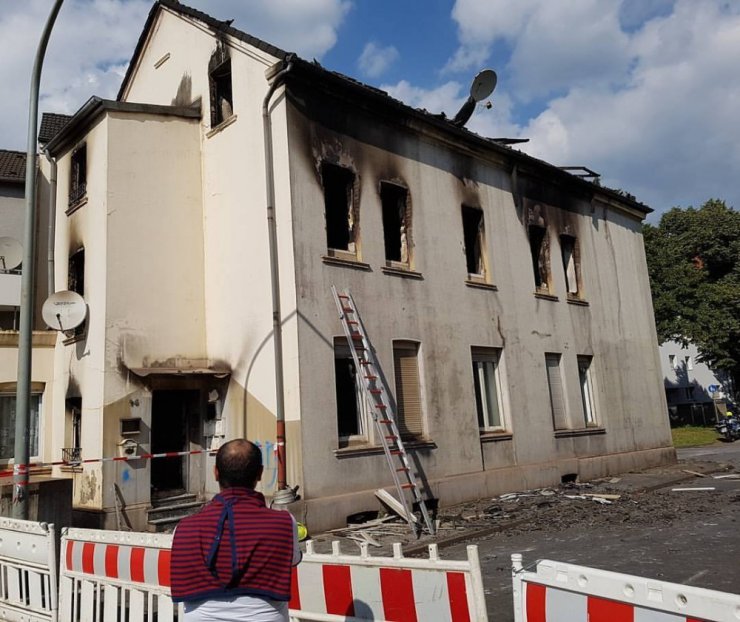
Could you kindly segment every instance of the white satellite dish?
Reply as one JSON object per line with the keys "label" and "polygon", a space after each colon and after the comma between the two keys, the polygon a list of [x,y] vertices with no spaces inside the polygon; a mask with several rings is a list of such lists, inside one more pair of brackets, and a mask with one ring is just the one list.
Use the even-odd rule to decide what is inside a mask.
{"label": "white satellite dish", "polygon": [[74,329],[80,325],[85,319],[87,315],[87,306],[83,298],[78,293],[71,291],[61,291],[53,294],[45,301],[42,307],[42,316],[44,321],[50,328],[61,331],[69,331]]}
{"label": "white satellite dish", "polygon": [[16,268],[21,264],[23,256],[23,250],[21,244],[16,239],[9,237],[0,237],[0,270],[12,270]]}
{"label": "white satellite dish", "polygon": [[484,69],[476,75],[471,85],[469,97],[452,120],[452,124],[458,127],[463,127],[471,117],[475,109],[476,104],[489,96],[495,88],[497,83],[497,76],[494,70],[488,69]]}

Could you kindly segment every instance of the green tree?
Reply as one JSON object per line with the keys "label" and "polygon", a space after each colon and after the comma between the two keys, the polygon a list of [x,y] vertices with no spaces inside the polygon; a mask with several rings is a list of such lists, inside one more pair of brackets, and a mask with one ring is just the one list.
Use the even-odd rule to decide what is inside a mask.
{"label": "green tree", "polygon": [[643,231],[659,340],[675,340],[684,344],[691,342],[699,349],[700,359],[716,370],[726,373],[732,380],[735,388],[740,387],[740,213],[719,200],[711,199],[699,208],[674,208],[664,214],[657,226],[645,224]]}

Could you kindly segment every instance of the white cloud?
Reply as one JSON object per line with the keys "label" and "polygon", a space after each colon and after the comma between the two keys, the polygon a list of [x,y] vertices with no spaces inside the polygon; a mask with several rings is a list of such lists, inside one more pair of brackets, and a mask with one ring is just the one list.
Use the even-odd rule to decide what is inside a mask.
{"label": "white cloud", "polygon": [[[72,114],[92,95],[114,99],[153,0],[67,0],[62,7],[52,33],[44,64],[41,87],[40,110]],[[320,57],[335,44],[339,26],[352,5],[348,0],[191,0],[185,3],[220,19],[235,19],[234,26],[307,58]],[[53,2],[49,0],[25,0],[21,2],[4,2],[0,14],[0,39],[3,43],[3,61],[0,65],[0,82],[4,87],[0,124],[1,148],[25,150],[28,116],[29,78],[37,44]]]}
{"label": "white cloud", "polygon": [[374,42],[369,42],[365,46],[357,62],[360,71],[369,77],[376,78],[383,74],[399,57],[398,50],[393,46],[382,47]]}

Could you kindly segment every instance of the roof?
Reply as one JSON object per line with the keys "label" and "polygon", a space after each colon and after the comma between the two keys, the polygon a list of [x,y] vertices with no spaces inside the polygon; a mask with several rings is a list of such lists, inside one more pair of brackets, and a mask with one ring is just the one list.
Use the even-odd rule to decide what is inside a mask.
{"label": "roof", "polygon": [[142,54],[156,18],[162,7],[177,13],[197,20],[207,25],[218,35],[229,36],[246,43],[275,57],[285,65],[290,60],[293,64],[292,73],[285,77],[287,81],[301,75],[309,80],[311,86],[325,84],[335,92],[343,92],[351,96],[354,102],[366,106],[370,105],[377,106],[379,110],[391,110],[397,117],[402,116],[415,119],[444,132],[460,144],[497,153],[513,163],[546,173],[549,179],[571,185],[589,193],[597,192],[621,205],[625,205],[643,214],[651,213],[652,209],[619,191],[600,186],[574,175],[559,167],[524,153],[492,139],[481,136],[465,128],[456,127],[443,115],[436,115],[424,110],[413,108],[392,97],[386,92],[356,80],[343,74],[326,69],[317,62],[309,62],[231,26],[231,21],[221,21],[207,14],[182,4],[177,0],[157,0],[152,7],[122,82],[117,98],[121,100]]}
{"label": "roof", "polygon": [[63,153],[77,142],[81,133],[85,131],[105,112],[116,112],[148,114],[196,119],[200,119],[201,115],[199,107],[146,104],[108,100],[93,96],[74,114],[69,121],[48,143],[46,147],[50,154],[55,157]]}
{"label": "roof", "polygon": [[5,150],[0,150],[0,182],[13,183],[25,183],[26,153],[17,151]]}
{"label": "roof", "polygon": [[43,113],[38,134],[38,141],[41,146],[45,145],[61,131],[64,127],[73,117],[70,115],[54,113]]}

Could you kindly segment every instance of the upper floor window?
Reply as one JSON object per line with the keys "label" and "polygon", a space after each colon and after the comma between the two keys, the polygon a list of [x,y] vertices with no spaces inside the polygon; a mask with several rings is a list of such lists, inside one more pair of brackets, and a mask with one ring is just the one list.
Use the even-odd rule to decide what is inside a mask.
{"label": "upper floor window", "polygon": [[210,99],[211,127],[213,128],[230,118],[233,114],[233,103],[232,80],[231,61],[226,47],[219,43],[212,55],[209,64],[209,83]]}
{"label": "upper floor window", "polygon": [[462,205],[462,211],[464,246],[468,278],[472,280],[488,282],[488,272],[483,211],[479,208]]}
{"label": "upper floor window", "polygon": [[324,193],[327,244],[329,255],[342,256],[348,256],[354,260],[357,256],[359,232],[358,219],[358,212],[355,195],[355,175],[353,171],[324,161],[321,167],[321,174]]}
{"label": "upper floor window", "polygon": [[[68,267],[68,290],[73,291],[77,293],[84,298],[85,292],[85,249],[81,248],[70,256]],[[73,330],[73,338],[83,334],[85,329],[85,322],[83,322]]]}
{"label": "upper floor window", "polygon": [[72,206],[82,200],[86,195],[87,169],[87,153],[86,144],[82,144],[72,152],[70,164],[70,173],[69,196],[68,205]]}
{"label": "upper floor window", "polygon": [[536,225],[529,225],[528,230],[531,255],[536,291],[549,292],[549,246],[547,236],[547,230],[545,227]]}
{"label": "upper floor window", "polygon": [[563,265],[565,277],[567,295],[572,298],[581,298],[580,255],[577,240],[574,236],[565,234],[560,236],[560,241]]}
{"label": "upper floor window", "polygon": [[400,264],[404,267],[411,267],[411,243],[410,239],[411,229],[411,210],[408,190],[403,185],[387,182],[380,182],[380,192],[382,207],[382,217],[384,233],[385,255],[387,265]]}

